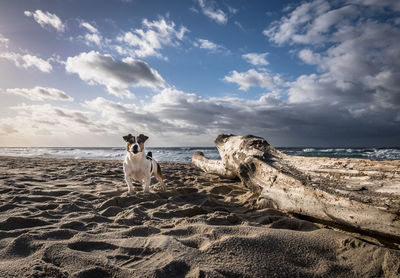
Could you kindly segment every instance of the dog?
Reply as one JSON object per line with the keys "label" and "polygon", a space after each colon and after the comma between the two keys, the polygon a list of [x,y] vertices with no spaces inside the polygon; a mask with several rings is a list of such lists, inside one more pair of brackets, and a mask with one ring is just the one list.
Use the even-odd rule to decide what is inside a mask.
{"label": "dog", "polygon": [[130,134],[122,137],[126,142],[127,153],[124,160],[123,164],[123,168],[126,182],[128,189],[128,194],[132,194],[133,188],[132,179],[133,179],[142,183],[144,193],[148,194],[150,189],[151,177],[153,176],[157,179],[161,186],[164,192],[166,188],[161,171],[161,167],[159,165],[152,157],[152,152],[145,154],[144,148],[144,144],[149,137],[143,134],[137,136],[133,136]]}

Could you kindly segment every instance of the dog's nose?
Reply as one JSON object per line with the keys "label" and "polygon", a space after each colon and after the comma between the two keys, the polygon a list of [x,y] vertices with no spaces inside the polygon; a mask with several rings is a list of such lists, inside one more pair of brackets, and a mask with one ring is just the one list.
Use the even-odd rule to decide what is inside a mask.
{"label": "dog's nose", "polygon": [[138,145],[134,145],[132,149],[133,153],[137,153],[138,151]]}

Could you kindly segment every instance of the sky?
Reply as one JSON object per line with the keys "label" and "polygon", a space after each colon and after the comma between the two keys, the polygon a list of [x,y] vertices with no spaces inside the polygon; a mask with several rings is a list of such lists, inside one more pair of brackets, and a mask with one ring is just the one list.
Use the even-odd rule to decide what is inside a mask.
{"label": "sky", "polygon": [[400,146],[400,0],[313,0],[309,1],[207,0],[98,0],[94,1],[62,0],[5,0],[0,2],[0,146],[67,146],[98,147],[123,146],[122,135],[143,133],[150,137],[148,146],[212,146],[217,135],[223,133],[242,135],[251,134],[263,137],[273,146],[284,147],[393,147]]}

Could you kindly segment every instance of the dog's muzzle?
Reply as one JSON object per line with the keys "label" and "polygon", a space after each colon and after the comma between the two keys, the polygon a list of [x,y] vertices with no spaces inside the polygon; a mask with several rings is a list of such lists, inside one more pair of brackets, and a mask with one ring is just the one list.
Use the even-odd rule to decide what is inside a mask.
{"label": "dog's muzzle", "polygon": [[132,148],[132,153],[136,154],[137,153],[139,152],[139,146],[137,143],[133,145]]}

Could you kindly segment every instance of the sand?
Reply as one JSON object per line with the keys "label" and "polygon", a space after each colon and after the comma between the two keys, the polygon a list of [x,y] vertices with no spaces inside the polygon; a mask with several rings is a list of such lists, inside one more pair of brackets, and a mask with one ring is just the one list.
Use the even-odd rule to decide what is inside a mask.
{"label": "sand", "polygon": [[167,192],[160,192],[154,186],[150,195],[143,195],[140,185],[134,194],[128,196],[124,181],[121,161],[25,158],[0,157],[0,277],[400,277],[400,252],[397,244],[384,244],[375,239],[343,231],[319,224],[305,221],[272,209],[258,209],[254,206],[256,197],[241,187],[239,182],[221,178],[203,172],[189,163],[161,163],[167,187]]}

